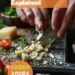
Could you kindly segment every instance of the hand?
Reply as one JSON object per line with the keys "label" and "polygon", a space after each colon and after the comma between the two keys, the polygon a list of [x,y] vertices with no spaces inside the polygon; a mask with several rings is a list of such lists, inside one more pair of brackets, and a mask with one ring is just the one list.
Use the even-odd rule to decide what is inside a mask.
{"label": "hand", "polygon": [[75,18],[75,0],[70,0],[69,3],[68,8],[67,9],[61,8],[54,8],[52,14],[52,18],[51,22],[52,28],[55,32],[56,30],[57,35],[59,38],[63,37],[66,31],[66,29],[68,25],[68,24],[70,21],[75,19],[74,16]]}
{"label": "hand", "polygon": [[18,8],[16,9],[18,14],[23,22],[28,23],[33,26],[35,26],[35,28],[37,28],[39,30],[44,30],[45,29],[47,25],[48,15],[48,10],[43,8],[31,8],[33,9],[29,8]]}

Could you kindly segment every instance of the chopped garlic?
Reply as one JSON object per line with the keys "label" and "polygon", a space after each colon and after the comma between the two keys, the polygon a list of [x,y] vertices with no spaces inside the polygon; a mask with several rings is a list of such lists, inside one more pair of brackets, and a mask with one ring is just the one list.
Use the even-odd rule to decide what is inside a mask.
{"label": "chopped garlic", "polygon": [[32,51],[28,49],[27,50],[23,50],[23,54],[24,53],[30,54]]}
{"label": "chopped garlic", "polygon": [[23,61],[28,60],[30,59],[29,55],[26,53],[22,53],[22,59]]}
{"label": "chopped garlic", "polygon": [[17,47],[17,50],[22,50],[22,48],[21,47]]}
{"label": "chopped garlic", "polygon": [[35,59],[38,61],[42,60],[42,58],[43,57],[39,56]]}
{"label": "chopped garlic", "polygon": [[38,55],[38,53],[36,52],[32,52],[30,55],[31,59],[33,59],[37,57]]}
{"label": "chopped garlic", "polygon": [[43,65],[49,64],[47,63],[49,62],[45,60],[43,63]]}
{"label": "chopped garlic", "polygon": [[26,50],[30,47],[27,46],[23,49]]}
{"label": "chopped garlic", "polygon": [[31,44],[33,45],[30,45],[29,49],[32,51],[36,50],[35,49],[35,44]]}
{"label": "chopped garlic", "polygon": [[52,58],[54,58],[54,55],[51,53],[48,55]]}
{"label": "chopped garlic", "polygon": [[45,48],[45,52],[48,52],[49,51],[48,48]]}
{"label": "chopped garlic", "polygon": [[19,51],[15,51],[16,56],[21,56],[22,55],[22,51],[20,49]]}
{"label": "chopped garlic", "polygon": [[40,55],[41,57],[45,55],[45,52],[41,52]]}
{"label": "chopped garlic", "polygon": [[43,35],[43,33],[39,33],[39,34],[36,39],[36,40],[40,40],[40,39]]}
{"label": "chopped garlic", "polygon": [[43,51],[44,48],[43,47],[41,44],[37,44],[35,45],[36,47],[36,51],[39,52]]}

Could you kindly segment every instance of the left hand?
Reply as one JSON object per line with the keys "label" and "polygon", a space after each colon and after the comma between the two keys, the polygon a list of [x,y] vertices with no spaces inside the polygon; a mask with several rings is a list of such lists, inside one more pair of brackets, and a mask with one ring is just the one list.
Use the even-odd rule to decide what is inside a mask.
{"label": "left hand", "polygon": [[49,16],[48,13],[48,9],[44,8],[17,8],[16,10],[19,17],[20,17],[21,21],[22,21],[29,24],[33,26],[36,26],[34,27],[38,30],[45,30],[45,29],[47,25],[48,17]]}

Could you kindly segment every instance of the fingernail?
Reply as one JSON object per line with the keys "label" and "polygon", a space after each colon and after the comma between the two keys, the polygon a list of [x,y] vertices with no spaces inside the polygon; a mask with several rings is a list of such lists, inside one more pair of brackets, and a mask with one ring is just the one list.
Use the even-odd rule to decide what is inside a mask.
{"label": "fingernail", "polygon": [[43,23],[42,22],[38,22],[38,29],[41,30],[42,30],[43,26]]}
{"label": "fingernail", "polygon": [[57,35],[58,38],[63,38],[65,33],[58,32]]}
{"label": "fingernail", "polygon": [[57,33],[57,37],[60,38],[61,38],[61,34],[59,33]]}
{"label": "fingernail", "polygon": [[53,25],[52,24],[52,29],[55,30],[55,26]]}

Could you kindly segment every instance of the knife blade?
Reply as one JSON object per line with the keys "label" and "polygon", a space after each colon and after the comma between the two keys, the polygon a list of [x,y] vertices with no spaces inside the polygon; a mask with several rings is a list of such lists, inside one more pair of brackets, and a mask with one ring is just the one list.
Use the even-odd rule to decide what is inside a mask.
{"label": "knife blade", "polygon": [[52,44],[57,38],[56,34],[54,33],[50,26],[43,32],[44,31],[39,31],[39,33],[36,39],[37,41],[41,41],[46,43],[47,44]]}

